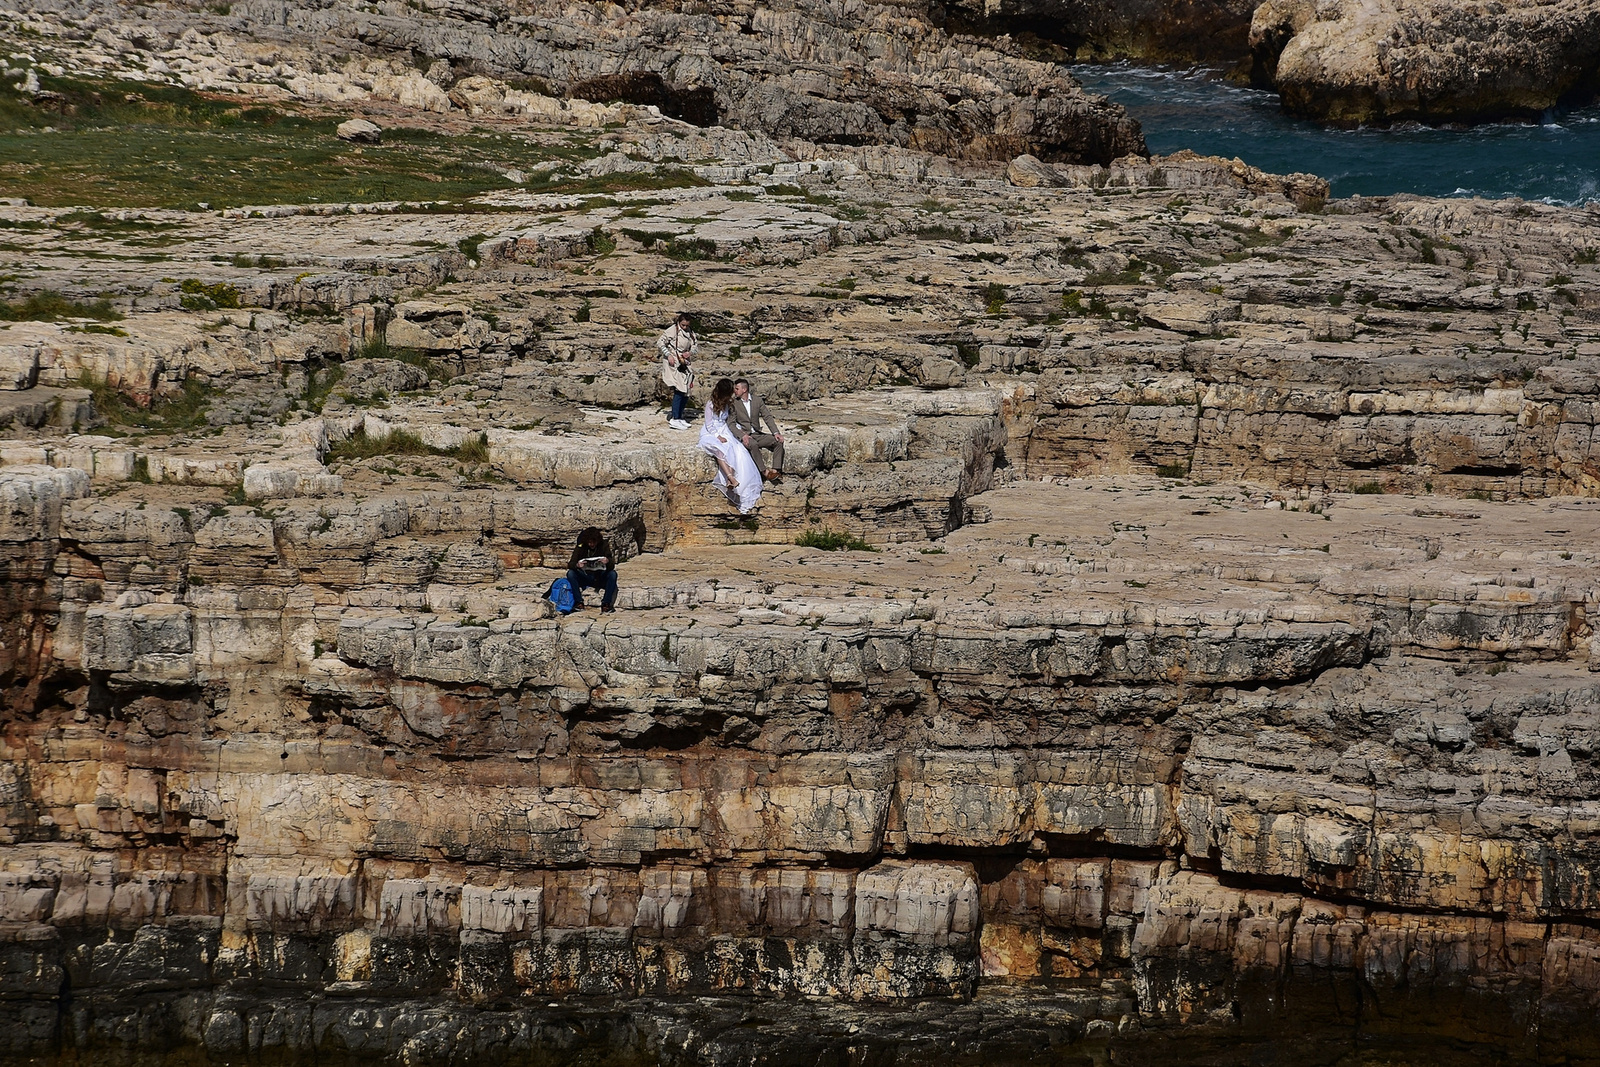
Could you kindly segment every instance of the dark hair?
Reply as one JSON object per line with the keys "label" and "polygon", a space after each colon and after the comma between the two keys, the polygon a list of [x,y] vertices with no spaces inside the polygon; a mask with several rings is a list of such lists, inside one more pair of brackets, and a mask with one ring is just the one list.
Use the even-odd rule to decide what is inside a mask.
{"label": "dark hair", "polygon": [[733,396],[733,381],[727,378],[721,378],[716,383],[712,391],[710,403],[713,410],[719,415],[725,416],[731,409]]}
{"label": "dark hair", "polygon": [[741,377],[734,380],[734,385],[744,385],[748,389],[749,387],[749,383],[747,379]]}
{"label": "dark hair", "polygon": [[673,320],[674,324],[687,320],[692,323],[692,316],[688,311],[684,310],[679,312],[674,316]]}
{"label": "dark hair", "polygon": [[604,539],[602,531],[596,527],[591,526],[582,530],[578,536],[578,543],[586,545],[592,542],[598,542]]}

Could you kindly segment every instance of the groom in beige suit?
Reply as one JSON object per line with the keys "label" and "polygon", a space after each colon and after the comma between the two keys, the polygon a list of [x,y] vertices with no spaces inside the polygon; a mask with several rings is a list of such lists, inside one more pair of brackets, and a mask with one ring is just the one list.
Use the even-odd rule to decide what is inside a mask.
{"label": "groom in beige suit", "polygon": [[[775,419],[760,397],[751,391],[747,380],[740,378],[734,382],[734,399],[728,421],[730,426],[761,469],[765,480],[776,483],[782,481],[782,468],[784,453],[784,438]],[[771,466],[762,464],[762,450],[770,449],[772,453]],[[760,432],[764,423],[767,433]]]}

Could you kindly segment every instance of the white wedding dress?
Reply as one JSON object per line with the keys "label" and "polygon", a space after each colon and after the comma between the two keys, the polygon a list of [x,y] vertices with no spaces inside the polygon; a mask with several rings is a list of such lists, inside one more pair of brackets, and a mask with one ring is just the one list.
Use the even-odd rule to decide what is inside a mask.
{"label": "white wedding dress", "polygon": [[720,456],[733,471],[739,484],[736,490],[729,491],[727,481],[719,465],[714,484],[736,500],[740,514],[746,514],[755,507],[761,495],[763,486],[761,473],[747,450],[730,429],[725,415],[718,415],[708,401],[704,410],[704,420],[698,440],[699,447],[714,456]]}

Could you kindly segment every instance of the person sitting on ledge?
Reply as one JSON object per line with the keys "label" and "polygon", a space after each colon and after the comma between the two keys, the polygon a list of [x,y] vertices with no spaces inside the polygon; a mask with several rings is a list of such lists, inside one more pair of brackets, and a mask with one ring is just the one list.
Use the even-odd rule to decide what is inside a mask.
{"label": "person sitting on ledge", "polygon": [[615,569],[615,560],[609,541],[597,527],[587,527],[580,533],[569,563],[567,578],[575,597],[575,610],[584,608],[582,588],[602,590],[603,594],[600,610],[604,613],[612,612],[618,595],[618,581]]}
{"label": "person sitting on ledge", "polygon": [[[747,379],[739,378],[734,381],[734,401],[728,421],[729,426],[762,471],[764,480],[776,483],[781,482],[784,456],[784,438],[776,421],[760,396],[751,390]],[[766,450],[771,450],[772,460],[770,466],[762,467],[763,455]],[[763,422],[767,432],[762,432]]]}

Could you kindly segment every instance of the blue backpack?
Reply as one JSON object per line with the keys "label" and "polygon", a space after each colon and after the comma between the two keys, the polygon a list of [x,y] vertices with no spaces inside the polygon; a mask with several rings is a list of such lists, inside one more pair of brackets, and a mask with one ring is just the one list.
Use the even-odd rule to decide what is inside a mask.
{"label": "blue backpack", "polygon": [[575,609],[577,601],[576,595],[567,577],[559,577],[552,585],[547,595],[547,599],[552,603],[558,613],[564,615],[569,614]]}

